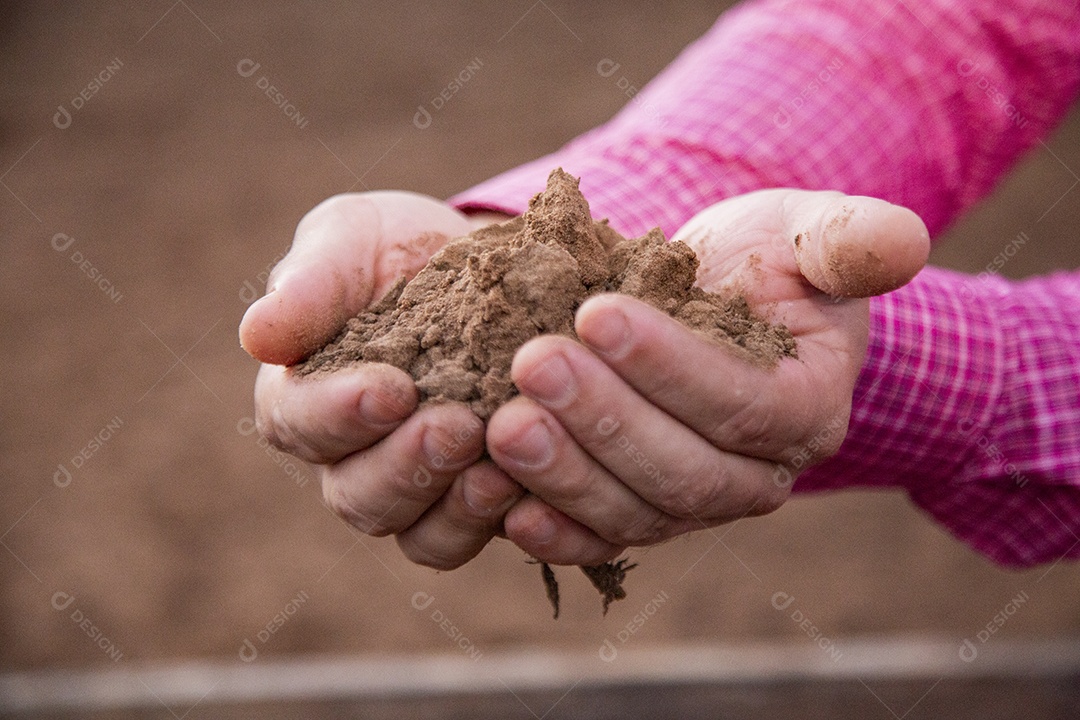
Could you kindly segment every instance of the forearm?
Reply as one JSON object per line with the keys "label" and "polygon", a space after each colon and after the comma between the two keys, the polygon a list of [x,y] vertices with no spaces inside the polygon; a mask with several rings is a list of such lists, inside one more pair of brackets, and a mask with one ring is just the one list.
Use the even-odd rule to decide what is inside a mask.
{"label": "forearm", "polygon": [[858,486],[898,486],[906,489],[915,501],[958,536],[1000,563],[1024,565],[1080,554],[1080,407],[1077,403],[1080,370],[1080,273],[1062,274],[1014,284],[997,277],[974,278],[929,268],[905,288],[872,301],[870,345],[854,395],[854,407],[847,437],[837,456],[799,476],[795,488],[802,491]]}

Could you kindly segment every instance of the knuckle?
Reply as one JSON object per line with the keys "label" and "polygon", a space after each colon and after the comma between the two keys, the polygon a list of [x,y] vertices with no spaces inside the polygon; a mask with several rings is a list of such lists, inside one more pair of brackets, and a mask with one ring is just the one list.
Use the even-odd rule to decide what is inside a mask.
{"label": "knuckle", "polygon": [[544,486],[543,497],[550,500],[554,504],[572,504],[580,501],[582,497],[586,496],[596,474],[596,470],[574,471],[559,471],[544,473],[542,480]]}
{"label": "knuckle", "polygon": [[820,448],[817,453],[815,459],[817,461],[825,460],[839,452],[841,445],[846,437],[850,421],[850,405],[834,414],[830,420],[823,425],[822,429],[818,434],[821,438]]}
{"label": "knuckle", "polygon": [[310,462],[320,462],[321,458],[308,451],[299,434],[291,424],[285,420],[280,408],[276,407],[269,412],[259,409],[256,413],[255,423],[258,433],[272,446],[282,451]]}
{"label": "knuckle", "polygon": [[332,478],[324,477],[322,485],[324,503],[333,513],[350,524],[355,524],[354,521],[359,515],[341,485]]}
{"label": "knuckle", "polygon": [[338,517],[365,534],[374,537],[382,537],[392,533],[393,529],[380,522],[377,522],[359,508],[355,499],[347,492],[342,483],[331,477],[324,475],[322,486],[325,505]]}
{"label": "knuckle", "polygon": [[288,451],[283,441],[276,422],[261,408],[257,408],[255,418],[256,432],[272,446],[283,451]]}
{"label": "knuckle", "polygon": [[659,510],[643,515],[628,525],[619,528],[605,539],[614,544],[622,546],[642,546],[655,544],[668,538],[667,531],[670,524],[667,517]]}
{"label": "knuckle", "polygon": [[726,499],[730,483],[730,476],[715,461],[691,470],[680,473],[678,480],[668,482],[661,485],[657,504],[664,511],[677,517],[688,519],[706,518],[716,513]]}
{"label": "knuckle", "polygon": [[762,395],[756,395],[732,415],[720,422],[718,428],[712,435],[736,446],[746,448],[765,448],[775,443],[780,425],[776,407],[762,402]]}
{"label": "knuckle", "polygon": [[[668,364],[655,363],[650,363],[650,368],[654,371],[641,378],[642,387],[641,391],[645,396],[653,398],[679,398],[685,393],[686,385],[686,379],[682,376]],[[643,351],[647,349],[643,347]]]}
{"label": "knuckle", "polygon": [[846,436],[850,419],[850,405],[824,416],[812,425],[812,432],[805,433],[798,442],[786,451],[786,455],[793,461],[797,461],[798,467],[803,468],[819,463],[836,454],[839,450]]}

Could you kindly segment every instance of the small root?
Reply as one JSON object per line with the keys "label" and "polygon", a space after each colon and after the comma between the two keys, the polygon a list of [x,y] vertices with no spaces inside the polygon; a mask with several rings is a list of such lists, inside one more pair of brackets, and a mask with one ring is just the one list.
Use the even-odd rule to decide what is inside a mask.
{"label": "small root", "polygon": [[603,597],[603,612],[606,616],[609,605],[615,600],[620,600],[626,598],[626,592],[622,585],[628,571],[636,567],[636,563],[627,565],[628,559],[624,558],[615,562],[610,562],[595,566],[582,566],[581,569]]}

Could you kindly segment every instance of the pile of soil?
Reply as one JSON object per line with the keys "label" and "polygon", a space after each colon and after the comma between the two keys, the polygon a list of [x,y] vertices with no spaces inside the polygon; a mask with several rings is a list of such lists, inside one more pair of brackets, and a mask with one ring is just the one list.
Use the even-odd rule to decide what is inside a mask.
{"label": "pile of soil", "polygon": [[708,293],[694,286],[698,261],[692,249],[680,241],[667,242],[658,228],[637,239],[626,239],[603,221],[593,221],[576,179],[558,168],[549,177],[546,191],[534,197],[526,214],[447,243],[410,282],[402,277],[380,301],[349,321],[341,334],[294,369],[298,375],[332,371],[360,362],[385,362],[407,371],[416,382],[422,402],[462,401],[484,420],[517,393],[509,375],[513,355],[525,342],[542,333],[575,337],[574,314],[585,299],[599,292],[618,292],[638,297],[738,352],[753,363],[771,367],[782,357],[796,357],[795,339],[783,325],[774,325],[753,313],[740,293]]}
{"label": "pile of soil", "polygon": [[[787,328],[756,315],[739,292],[708,293],[694,285],[698,261],[692,249],[681,241],[668,242],[658,228],[637,239],[626,239],[603,221],[594,221],[576,179],[558,168],[550,174],[546,190],[533,198],[526,214],[448,242],[411,281],[401,278],[381,300],[348,322],[341,334],[294,369],[297,375],[329,372],[361,362],[389,363],[409,373],[416,382],[421,402],[464,401],[484,421],[517,393],[509,373],[515,350],[539,334],[558,334],[576,338],[573,316],[584,300],[597,293],[616,292],[638,297],[760,366],[771,367],[783,357],[796,357],[796,342]],[[625,596],[620,584],[628,566],[610,563],[585,571],[608,602]],[[544,579],[557,614],[557,587],[550,569],[544,566]]]}

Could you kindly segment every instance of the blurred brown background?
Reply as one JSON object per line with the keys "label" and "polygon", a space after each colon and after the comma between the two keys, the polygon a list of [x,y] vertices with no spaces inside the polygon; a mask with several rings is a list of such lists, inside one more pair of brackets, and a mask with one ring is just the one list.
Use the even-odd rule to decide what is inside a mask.
{"label": "blurred brown background", "polygon": [[[598,648],[662,591],[670,597],[631,641],[809,639],[769,598],[783,590],[838,648],[852,634],[972,636],[1020,591],[1031,598],[999,634],[1014,637],[1058,636],[1080,632],[1080,566],[1065,564],[1019,572],[1000,570],[950,538],[898,494],[853,493],[793,501],[776,514],[632,554],[643,565],[629,578],[630,597],[601,618],[597,596],[573,570],[563,570],[564,617],[553,623],[536,568],[503,541],[457,572],[440,574],[405,563],[391,539],[362,538],[324,510],[314,471],[266,453],[249,430],[254,363],[237,346],[236,326],[264,269],[288,246],[296,221],[319,200],[351,188],[405,188],[442,197],[553,148],[611,116],[628,98],[595,68],[603,57],[620,62],[625,76],[642,85],[711,24],[726,3],[632,3],[512,2],[267,4],[151,1],[0,6],[4,79],[0,89],[3,341],[0,541],[0,670],[121,665],[148,659],[236,658],[247,639],[263,658],[315,652],[455,652],[456,645],[409,599],[424,591],[482,653],[518,646]],[[937,249],[937,262],[977,272],[1022,230],[1031,240],[1004,270],[1013,277],[1080,264],[1077,170],[1080,166],[1080,115],[1076,113]],[[422,131],[413,125],[413,115],[477,57],[483,66]],[[299,127],[257,85],[265,76],[304,119]],[[71,101],[110,65],[112,76],[76,110]],[[258,633],[289,607],[296,611],[274,632]],[[236,69],[246,58],[261,65],[249,78]],[[66,129],[53,122],[62,104],[72,116]],[[91,621],[95,634],[71,619],[75,609]],[[88,445],[102,430],[109,438],[98,450]]]}

